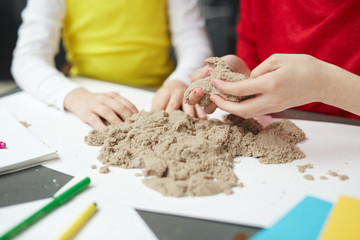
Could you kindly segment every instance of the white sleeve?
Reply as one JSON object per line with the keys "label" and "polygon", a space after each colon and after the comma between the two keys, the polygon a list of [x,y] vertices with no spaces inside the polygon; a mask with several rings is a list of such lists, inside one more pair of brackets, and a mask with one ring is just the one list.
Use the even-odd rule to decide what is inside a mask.
{"label": "white sleeve", "polygon": [[62,110],[64,109],[63,103],[65,96],[70,92],[79,86],[72,82],[56,69],[55,64],[55,56],[59,49],[59,44],[61,36],[61,29],[63,25],[63,20],[66,13],[66,9],[65,0],[28,0],[27,6],[22,13],[22,17],[23,21],[19,29],[17,43],[13,55],[13,59],[11,69],[12,74],[16,82],[22,89],[49,104],[53,105]]}
{"label": "white sleeve", "polygon": [[177,60],[177,66],[175,70],[165,81],[174,80],[179,80],[189,85],[191,74],[197,69],[205,65],[205,59],[213,55],[209,39],[208,38],[204,20],[201,14],[197,0],[169,0],[168,9],[169,14],[170,28],[173,47],[174,47]]}

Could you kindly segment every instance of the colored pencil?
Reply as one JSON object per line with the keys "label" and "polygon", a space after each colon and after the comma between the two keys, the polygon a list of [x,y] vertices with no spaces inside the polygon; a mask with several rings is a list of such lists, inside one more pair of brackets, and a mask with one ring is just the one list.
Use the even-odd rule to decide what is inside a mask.
{"label": "colored pencil", "polygon": [[91,203],[86,209],[74,222],[68,229],[64,234],[62,234],[58,240],[66,240],[73,239],[74,237],[83,227],[97,211],[97,207],[96,203]]}
{"label": "colored pencil", "polygon": [[76,195],[82,191],[89,185],[90,181],[90,180],[87,176],[86,178],[82,180],[78,183],[63,193],[56,197],[54,197],[52,201],[27,218],[0,237],[0,240],[5,240],[14,238],[16,236],[24,231],[32,225],[54,210],[55,209],[64,204]]}

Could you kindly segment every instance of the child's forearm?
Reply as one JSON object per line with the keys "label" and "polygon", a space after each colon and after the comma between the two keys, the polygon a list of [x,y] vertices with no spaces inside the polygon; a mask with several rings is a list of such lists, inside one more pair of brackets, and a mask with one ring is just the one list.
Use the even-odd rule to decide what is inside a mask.
{"label": "child's forearm", "polygon": [[320,95],[320,101],[326,104],[332,105],[338,107],[355,114],[360,115],[360,76],[347,71],[337,66],[329,64],[329,70],[326,75],[327,79],[325,81],[324,88]]}

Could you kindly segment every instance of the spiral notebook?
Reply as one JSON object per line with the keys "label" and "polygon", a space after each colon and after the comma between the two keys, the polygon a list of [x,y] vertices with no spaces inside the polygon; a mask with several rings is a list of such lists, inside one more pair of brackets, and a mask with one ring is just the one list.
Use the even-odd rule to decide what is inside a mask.
{"label": "spiral notebook", "polygon": [[28,129],[22,124],[11,114],[7,112],[0,112],[0,141],[5,142],[6,144],[6,148],[0,150],[0,175],[7,173],[24,169],[58,157],[57,152],[47,146],[39,139],[28,131]]}

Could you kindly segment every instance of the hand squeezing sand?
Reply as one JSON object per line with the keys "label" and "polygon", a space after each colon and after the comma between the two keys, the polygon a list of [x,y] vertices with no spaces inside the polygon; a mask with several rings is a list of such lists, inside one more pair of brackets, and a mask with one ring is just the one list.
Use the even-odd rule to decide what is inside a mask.
{"label": "hand squeezing sand", "polygon": [[220,58],[216,57],[213,57],[206,59],[206,62],[213,70],[209,77],[204,78],[197,80],[190,84],[184,95],[184,102],[188,104],[189,94],[196,88],[202,88],[204,93],[204,97],[197,103],[201,106],[207,106],[210,102],[210,96],[213,94],[217,94],[226,100],[233,101],[242,101],[248,97],[238,97],[230,95],[225,94],[221,92],[215,87],[211,84],[211,80],[215,78],[219,78],[226,81],[233,82],[244,80],[246,77],[242,74],[233,72],[231,68],[225,61]]}

